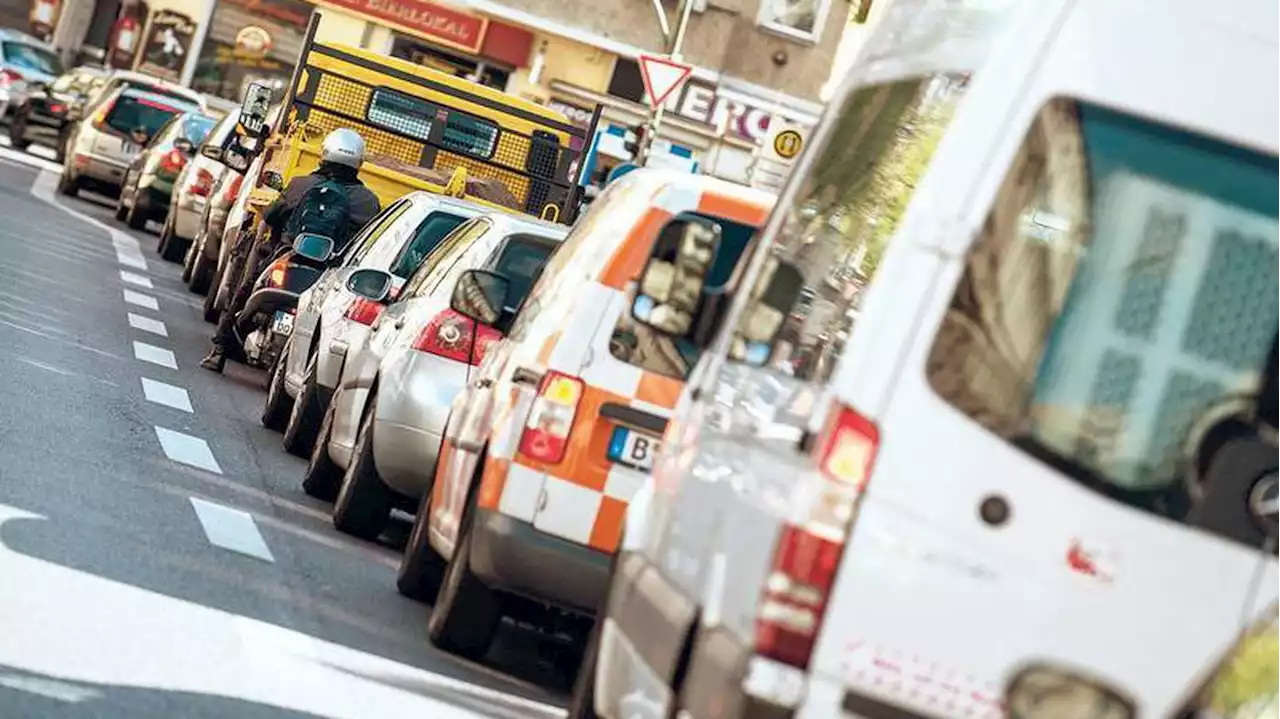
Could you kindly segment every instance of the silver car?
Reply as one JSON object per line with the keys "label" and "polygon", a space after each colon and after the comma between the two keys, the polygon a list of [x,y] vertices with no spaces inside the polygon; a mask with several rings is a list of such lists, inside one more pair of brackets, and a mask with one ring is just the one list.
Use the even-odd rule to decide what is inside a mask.
{"label": "silver car", "polygon": [[482,360],[486,346],[502,338],[492,327],[475,328],[474,323],[450,309],[450,298],[458,276],[466,269],[496,269],[513,280],[507,302],[518,308],[548,259],[569,231],[567,227],[520,216],[492,213],[468,221],[447,237],[405,284],[397,301],[385,310],[364,343],[333,348],[347,356],[338,389],[322,421],[303,485],[311,496],[336,499],[333,521],[338,530],[367,539],[379,535],[394,507],[414,511],[431,484],[452,401]]}
{"label": "silver car", "polygon": [[340,265],[327,271],[320,280],[300,297],[293,333],[282,359],[273,372],[262,418],[264,426],[275,429],[284,428],[284,446],[289,452],[305,457],[310,456],[319,426],[342,373],[344,356],[335,351],[350,345],[360,345],[383,306],[360,299],[345,286],[349,275],[358,268],[374,268],[392,273],[395,292],[450,232],[467,220],[483,213],[486,209],[474,203],[425,192],[414,192],[396,201],[374,218],[351,240]]}
{"label": "silver car", "polygon": [[121,88],[100,99],[88,108],[89,115],[77,125],[73,135],[69,140],[69,149],[58,186],[62,194],[73,196],[84,186],[118,195],[128,170],[143,148],[151,139],[175,114],[198,111],[198,107],[177,98],[130,88]]}

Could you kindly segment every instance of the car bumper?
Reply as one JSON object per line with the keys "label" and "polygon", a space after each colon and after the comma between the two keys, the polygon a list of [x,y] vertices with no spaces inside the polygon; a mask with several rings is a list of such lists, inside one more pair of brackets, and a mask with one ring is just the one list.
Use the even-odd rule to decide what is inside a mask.
{"label": "car bumper", "polygon": [[74,176],[78,179],[88,179],[101,184],[119,188],[122,184],[128,168],[128,163],[115,159],[89,153],[76,153],[72,160]]}
{"label": "car bumper", "polygon": [[205,198],[187,193],[180,193],[178,202],[175,208],[174,232],[177,237],[187,240],[192,240],[198,235],[204,215]]}
{"label": "car bumper", "polygon": [[531,524],[493,511],[477,509],[474,520],[470,564],[471,571],[487,585],[586,614],[594,613],[609,583],[611,557],[603,552],[541,532]]}
{"label": "car bumper", "polygon": [[[384,357],[380,365],[376,421],[374,433],[376,459],[380,474],[389,487],[408,497],[419,497],[434,475],[439,446],[448,422],[453,401],[466,385],[468,371],[462,364],[409,349],[397,348]],[[362,325],[358,331],[369,332]],[[364,336],[357,339],[363,345]]]}

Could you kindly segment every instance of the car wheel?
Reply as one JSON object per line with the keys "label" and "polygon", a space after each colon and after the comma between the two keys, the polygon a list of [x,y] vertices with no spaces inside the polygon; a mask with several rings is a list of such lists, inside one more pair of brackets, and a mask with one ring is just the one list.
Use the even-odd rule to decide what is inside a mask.
{"label": "car wheel", "polygon": [[10,124],[10,143],[16,149],[25,151],[31,143],[25,138],[26,130],[26,123],[25,116],[20,115],[16,115]]}
{"label": "car wheel", "polygon": [[329,453],[329,446],[336,407],[332,401],[322,420],[318,439],[313,449],[311,457],[302,482],[303,491],[309,496],[326,501],[331,502],[336,498],[342,478],[342,471],[333,461]]}
{"label": "car wheel", "polygon": [[382,481],[376,470],[373,449],[373,427],[376,410],[376,397],[372,397],[367,407],[356,437],[355,445],[336,500],[332,517],[335,528],[342,532],[362,539],[373,540],[382,532],[389,520],[391,510],[395,501],[395,495]]}
{"label": "car wheel", "polygon": [[211,263],[204,255],[203,249],[196,247],[192,264],[189,289],[196,294],[207,294],[210,290],[212,270]]}
{"label": "car wheel", "polygon": [[73,197],[77,196],[79,189],[79,185],[78,181],[70,176],[65,168],[60,177],[57,187],[58,193],[69,197]]}
{"label": "car wheel", "polygon": [[431,490],[429,486],[424,492],[418,508],[412,530],[406,544],[405,551],[399,566],[396,582],[398,591],[403,595],[412,599],[425,602],[430,601],[438,595],[446,565],[443,559],[431,546],[428,539],[428,530]]}
{"label": "car wheel", "polygon": [[217,289],[221,281],[221,272],[215,271],[202,306],[203,318],[207,323],[217,323],[219,318],[219,312],[216,306]]}
{"label": "car wheel", "polygon": [[473,534],[474,504],[470,499],[464,514],[455,551],[447,566],[440,590],[432,609],[428,623],[429,638],[436,646],[473,660],[482,658],[492,644],[501,619],[501,609],[498,595],[483,584],[468,568]]}
{"label": "car wheel", "polygon": [[160,254],[163,259],[170,262],[177,262],[181,259],[184,248],[184,240],[176,235],[176,220],[175,211],[171,208],[167,215],[164,228],[161,233],[160,246]]}
{"label": "car wheel", "polygon": [[183,268],[181,280],[189,285],[194,267],[194,258],[195,254],[199,249],[198,238],[187,245],[187,249],[183,257]]}
{"label": "car wheel", "polygon": [[147,219],[146,215],[139,206],[138,191],[135,189],[133,200],[126,214],[124,220],[130,229],[142,231],[146,229]]}
{"label": "car wheel", "polygon": [[284,432],[283,443],[287,452],[302,457],[310,456],[312,448],[315,443],[319,425],[325,411],[318,386],[316,360],[314,352],[308,363],[304,384],[294,399]]}
{"label": "car wheel", "polygon": [[275,361],[261,418],[262,425],[269,429],[279,431],[284,425],[288,416],[287,394],[284,390],[284,381],[288,352],[287,348]]}

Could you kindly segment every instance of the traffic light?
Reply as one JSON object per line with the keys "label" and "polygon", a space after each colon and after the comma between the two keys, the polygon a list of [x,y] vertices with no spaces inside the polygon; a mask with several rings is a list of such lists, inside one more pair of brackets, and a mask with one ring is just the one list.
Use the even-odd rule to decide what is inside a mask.
{"label": "traffic light", "polygon": [[646,125],[638,125],[628,129],[628,138],[633,136],[634,140],[628,139],[624,141],[624,149],[632,155],[633,159],[639,159],[639,153],[645,144],[644,139],[648,129]]}

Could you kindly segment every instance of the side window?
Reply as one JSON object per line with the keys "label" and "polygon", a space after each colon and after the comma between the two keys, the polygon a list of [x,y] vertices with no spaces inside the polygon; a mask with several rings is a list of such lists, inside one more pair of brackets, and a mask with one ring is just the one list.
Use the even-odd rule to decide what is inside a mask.
{"label": "side window", "polygon": [[402,296],[418,296],[432,292],[442,273],[447,271],[471,244],[491,228],[491,223],[483,218],[475,218],[461,225],[442,241],[418,267],[406,284]]}
{"label": "side window", "polygon": [[412,238],[401,250],[399,254],[391,264],[390,272],[400,278],[407,278],[453,230],[460,226],[467,218],[440,211],[434,211],[429,213],[417,227]]}
{"label": "side window", "polygon": [[394,224],[396,220],[408,210],[412,203],[406,200],[401,200],[385,210],[364,226],[354,239],[350,242],[344,264],[352,266],[357,266],[386,230]]}

